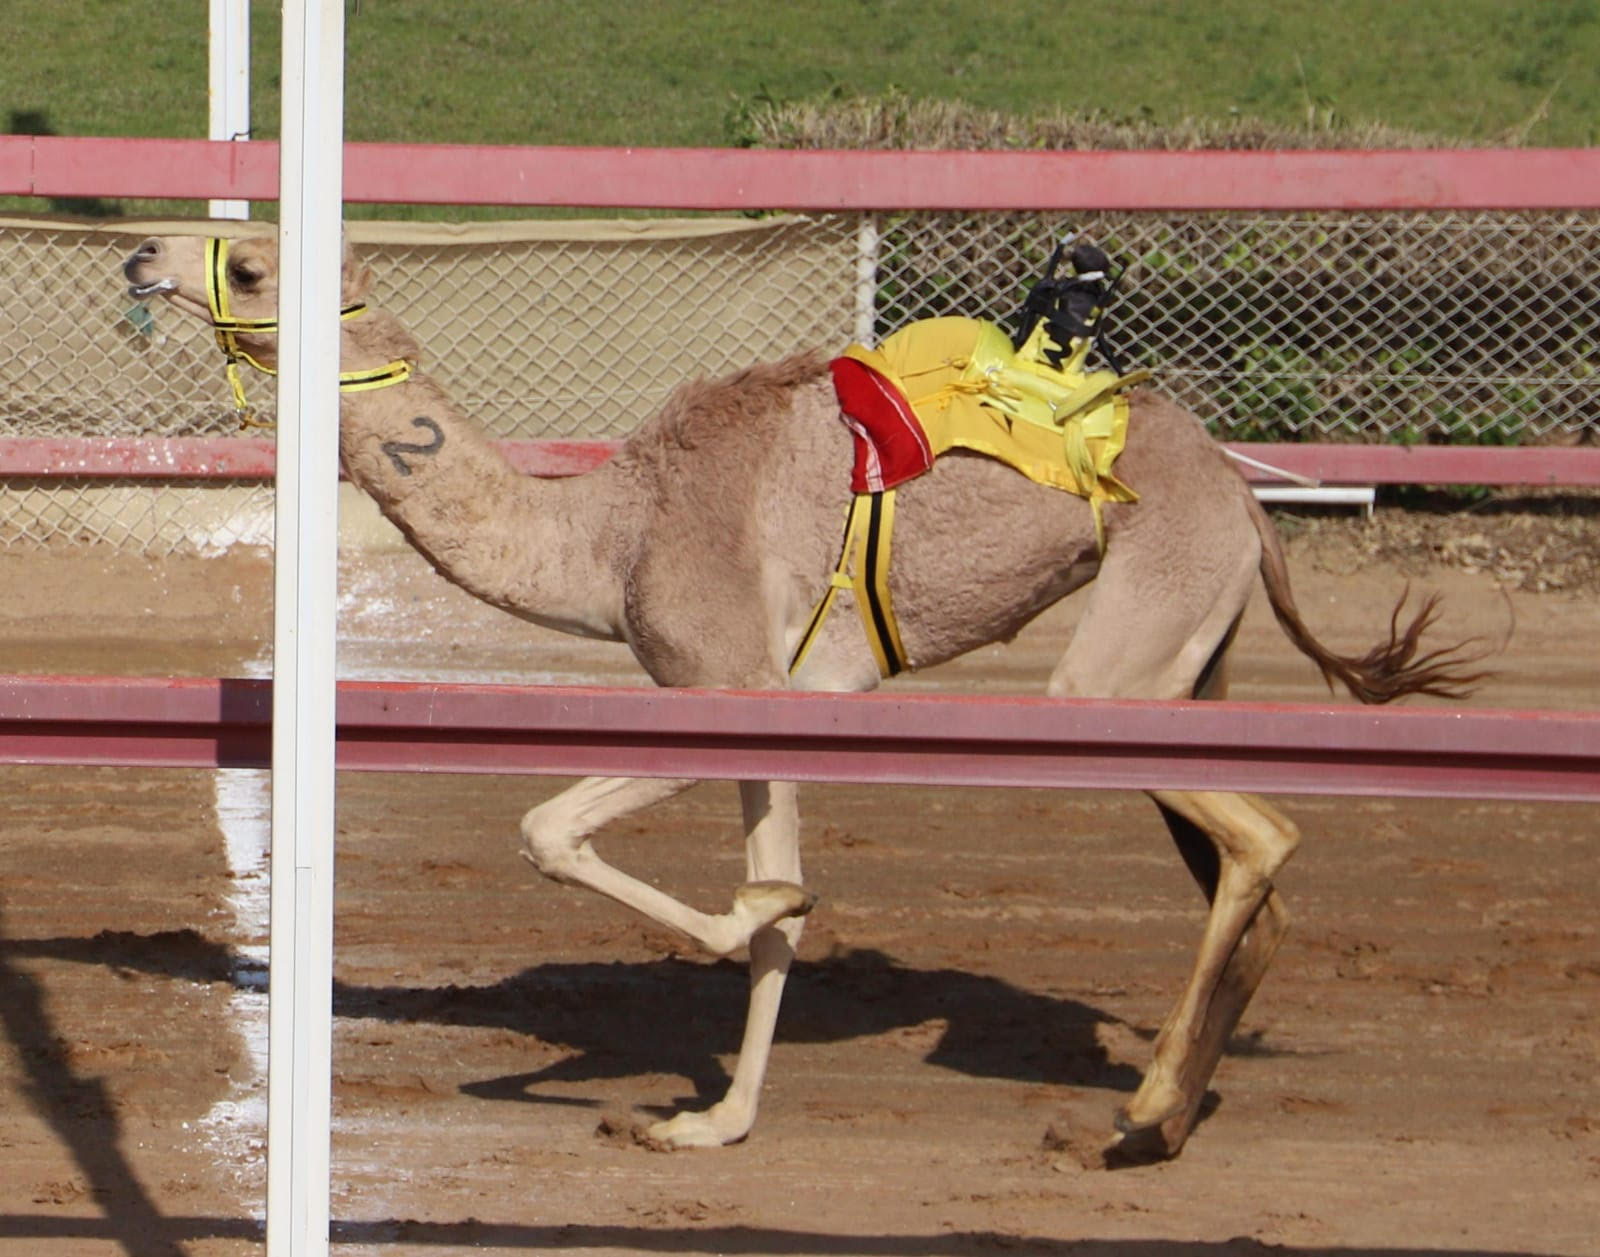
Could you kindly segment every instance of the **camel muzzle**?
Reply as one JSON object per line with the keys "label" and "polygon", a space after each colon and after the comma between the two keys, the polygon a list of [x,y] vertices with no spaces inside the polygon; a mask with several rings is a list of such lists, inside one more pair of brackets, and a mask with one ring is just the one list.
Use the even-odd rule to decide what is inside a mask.
{"label": "camel muzzle", "polygon": [[140,299],[177,289],[177,281],[169,277],[152,280],[142,278],[141,274],[146,267],[154,264],[161,256],[163,251],[159,242],[148,238],[123,263],[123,273],[129,282],[128,291],[131,296]]}

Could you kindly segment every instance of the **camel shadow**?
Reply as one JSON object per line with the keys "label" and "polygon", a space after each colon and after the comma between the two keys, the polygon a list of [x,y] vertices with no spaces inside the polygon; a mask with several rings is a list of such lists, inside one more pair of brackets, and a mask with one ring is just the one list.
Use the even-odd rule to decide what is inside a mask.
{"label": "camel shadow", "polygon": [[[530,967],[491,984],[375,986],[336,980],[332,1005],[337,1018],[502,1029],[570,1050],[570,1055],[549,1070],[471,1085],[472,1094],[561,1104],[561,1098],[526,1094],[526,1080],[591,1081],[673,1071],[692,1081],[697,1096],[715,1098],[728,1081],[718,1057],[737,1052],[748,995],[748,972],[741,962],[692,960],[673,956],[642,962],[551,963]],[[777,1043],[842,1043],[941,1022],[926,1062],[973,1076],[1131,1091],[1139,1082],[1136,1069],[1110,1061],[1095,1032],[1099,1024],[1126,1025],[1118,1017],[1080,1001],[1032,992],[996,977],[950,968],[916,968],[873,949],[844,949],[826,957],[794,964]],[[0,950],[15,957],[44,957],[202,983],[225,982],[256,989],[264,976],[259,965],[190,928],[146,934],[105,930],[93,936],[6,941]]]}
{"label": "camel shadow", "polygon": [[[252,971],[232,949],[186,929],[146,935],[106,931],[91,937],[0,940],[0,1021],[25,1065],[21,1092],[57,1131],[102,1204],[101,1217],[0,1213],[0,1242],[112,1244],[131,1257],[182,1257],[190,1243],[218,1239],[261,1244],[262,1224],[246,1217],[162,1214],[121,1150],[123,1133],[102,1086],[73,1072],[48,1011],[46,992],[15,960],[39,956],[192,982],[233,982]],[[499,983],[473,987],[379,987],[339,984],[336,1014],[455,1025],[486,1025],[557,1036],[583,1047],[589,1076],[655,1069],[665,1049],[709,1078],[705,1055],[731,1043],[743,1006],[745,979],[741,966],[670,959],[640,964],[564,964],[533,967]],[[1026,992],[998,980],[955,970],[916,970],[874,951],[850,951],[797,967],[798,998],[783,1039],[830,1042],[943,1017],[950,1027],[926,1059],[958,1069],[1029,1079],[1133,1084],[1132,1070],[1070,1055],[1109,1016],[1084,1004]],[[741,1226],[685,1227],[542,1224],[471,1217],[429,1221],[397,1218],[332,1220],[333,1243],[422,1248],[489,1247],[538,1253],[608,1248],[653,1253],[720,1251],[750,1254],[875,1257],[949,1257],[1001,1249],[1085,1257],[1448,1257],[1439,1248],[1303,1248],[1239,1238],[1217,1242],[1148,1239],[1068,1239],[987,1231],[943,1231],[931,1234],[872,1234]],[[679,1016],[687,995],[710,1005],[690,1023],[701,1027],[708,1042],[672,1050],[670,1038],[640,1032],[644,1017]],[[473,1085],[490,1098],[533,1099],[516,1078]],[[632,1028],[628,1043],[602,1042],[602,1029]],[[1507,1252],[1452,1250],[1450,1257],[1513,1257]]]}
{"label": "camel shadow", "polygon": [[[490,1100],[570,1104],[556,1096],[530,1094],[529,1087],[566,1078],[603,1078],[658,1071],[668,1058],[714,1095],[725,1081],[714,1055],[736,1045],[747,979],[740,964],[666,959],[640,963],[553,964],[531,967],[500,982],[478,986],[335,986],[335,1014],[403,1023],[498,1027],[573,1046],[580,1053],[551,1070],[470,1084],[462,1091]],[[262,1224],[250,1218],[162,1214],[121,1149],[125,1135],[102,1084],[74,1072],[49,1011],[46,989],[15,962],[29,958],[48,958],[181,981],[259,986],[259,966],[191,928],[146,934],[107,930],[90,936],[0,940],[0,1022],[24,1065],[20,1091],[58,1134],[89,1182],[102,1216],[0,1213],[0,1241],[92,1241],[117,1245],[131,1257],[181,1257],[187,1243],[211,1239],[262,1242]],[[872,950],[850,950],[796,966],[794,995],[779,1042],[841,1042],[938,1020],[947,1023],[926,1061],[983,1076],[1131,1089],[1137,1072],[1109,1061],[1094,1040],[1096,1026],[1124,1022],[1081,1002],[1029,992],[998,979],[951,969],[917,969]],[[957,1254],[1000,1248],[1083,1257],[1263,1257],[1268,1253],[1308,1257],[1446,1257],[1441,1249],[1308,1249],[1253,1241],[1071,1240],[993,1232],[887,1235],[733,1226],[705,1228],[545,1225],[473,1218],[427,1222],[388,1218],[333,1221],[330,1236],[336,1244],[479,1247],[542,1251],[614,1247],[646,1252],[729,1251],[756,1254],[873,1254],[882,1257]],[[1284,1054],[1255,1040],[1241,1046],[1259,1056]],[[681,1036],[659,1035],[661,1025],[687,1027]],[[1485,1249],[1455,1257],[1511,1257]]]}
{"label": "camel shadow", "polygon": [[[463,1082],[460,1093],[478,1100],[598,1109],[603,1102],[562,1088],[646,1076],[682,1078],[690,1091],[643,1111],[662,1114],[719,1100],[731,1081],[721,1061],[738,1051],[748,993],[748,974],[742,962],[692,960],[672,956],[646,961],[555,963],[532,966],[496,982],[479,985],[365,985],[336,979],[332,1007],[337,1018],[504,1030],[566,1051],[550,1066]],[[1148,1040],[1153,1033],[1079,1000],[1033,992],[998,978],[953,968],[916,968],[874,949],[843,949],[823,958],[795,963],[775,1041],[779,1044],[848,1044],[898,1032],[925,1031],[929,1044],[923,1062],[970,1076],[1130,1094],[1141,1080],[1138,1068],[1110,1058],[1097,1030],[1110,1025]],[[258,964],[189,928],[145,935],[108,931],[86,938],[60,937],[0,943],[0,956],[37,956],[191,981],[261,989],[265,975]],[[1229,1049],[1239,1055],[1272,1056],[1284,1054],[1254,1035],[1235,1038]],[[1144,1164],[1153,1156],[1132,1144],[1123,1156],[1107,1160],[1111,1168]],[[1202,1120],[1214,1112],[1219,1099],[1208,1092]]]}
{"label": "camel shadow", "polygon": [[[347,1016],[494,1026],[571,1049],[571,1054],[547,1068],[465,1084],[462,1091],[480,1098],[546,1104],[590,1104],[550,1090],[563,1084],[672,1072],[688,1080],[694,1091],[673,1105],[720,1099],[730,1080],[719,1058],[737,1053],[748,996],[748,975],[743,964],[666,958],[642,963],[541,965],[483,987],[344,989],[335,994],[335,1010]],[[1002,980],[951,968],[917,969],[871,949],[853,949],[793,966],[776,1044],[846,1043],[935,1023],[936,1039],[922,1058],[928,1063],[973,1076],[1131,1091],[1139,1082],[1136,1069],[1109,1061],[1095,1028],[1119,1019],[1081,1002],[1030,992]]]}

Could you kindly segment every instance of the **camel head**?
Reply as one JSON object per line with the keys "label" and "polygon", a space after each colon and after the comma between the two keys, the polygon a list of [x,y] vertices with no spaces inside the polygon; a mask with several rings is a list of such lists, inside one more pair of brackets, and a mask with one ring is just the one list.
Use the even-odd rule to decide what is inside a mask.
{"label": "camel head", "polygon": [[[254,364],[268,370],[276,363],[276,321],[279,289],[278,244],[272,236],[233,241],[179,236],[147,238],[122,264],[130,295],[140,299],[161,295],[179,309],[218,329],[245,351]],[[371,283],[371,272],[356,260],[347,244],[342,268],[341,303],[347,311],[358,308]]]}

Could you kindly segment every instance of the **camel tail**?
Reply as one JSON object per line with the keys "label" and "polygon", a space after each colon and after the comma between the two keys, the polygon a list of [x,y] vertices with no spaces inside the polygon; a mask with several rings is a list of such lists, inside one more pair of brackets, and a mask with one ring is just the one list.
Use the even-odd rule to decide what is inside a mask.
{"label": "camel tail", "polygon": [[1391,612],[1388,638],[1362,655],[1341,655],[1322,644],[1304,624],[1294,600],[1282,547],[1274,525],[1253,494],[1246,493],[1251,515],[1261,541],[1260,571],[1275,618],[1291,642],[1317,665],[1332,690],[1338,682],[1363,704],[1383,704],[1413,693],[1456,699],[1467,697],[1491,672],[1471,669],[1489,653],[1476,638],[1421,652],[1421,640],[1438,615],[1439,596],[1430,594],[1407,624],[1401,627],[1401,616],[1410,592],[1403,593]]}

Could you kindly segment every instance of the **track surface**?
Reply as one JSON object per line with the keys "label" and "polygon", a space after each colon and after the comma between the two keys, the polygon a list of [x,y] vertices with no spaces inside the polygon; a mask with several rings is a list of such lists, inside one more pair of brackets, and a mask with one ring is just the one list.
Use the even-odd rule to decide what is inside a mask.
{"label": "track surface", "polygon": [[[1216,1107],[1175,1163],[1107,1171],[1097,1155],[1192,957],[1202,905],[1145,799],[1118,793],[812,788],[803,799],[808,878],[823,897],[804,938],[758,1126],[745,1145],[709,1153],[653,1154],[626,1137],[631,1121],[719,1095],[739,1032],[745,977],[598,898],[543,882],[515,856],[520,813],[564,783],[536,778],[347,775],[340,778],[334,1156],[336,1253],[727,1253],[889,1257],[1003,1250],[1043,1254],[1600,1253],[1600,840],[1591,811],[1574,807],[1299,798],[1285,800],[1307,840],[1281,882],[1296,924],[1214,1083]],[[259,773],[6,768],[0,804],[0,1254],[232,1256],[262,1250],[266,778]],[[206,560],[1,556],[0,642],[9,672],[261,673],[269,650],[271,563],[258,552]],[[637,682],[622,651],[558,638],[471,603],[405,554],[346,564],[340,672],[351,677]],[[1449,597],[1446,631],[1512,637],[1480,705],[1600,708],[1593,595],[1504,592],[1490,574],[1440,570],[1426,580]],[[617,862],[709,908],[742,877],[735,790],[713,782],[601,840]],[[1345,649],[1368,646],[1410,573],[1330,543],[1290,550],[1301,605],[1319,634]],[[1071,629],[1068,605],[1018,639],[911,681],[918,687],[1036,693]],[[1324,691],[1256,606],[1238,642],[1235,697],[1317,701]]]}

